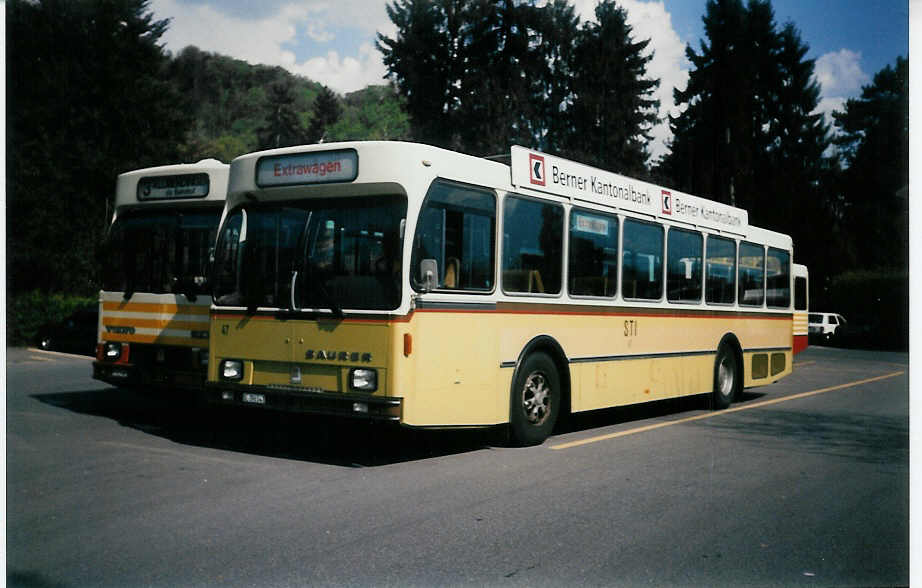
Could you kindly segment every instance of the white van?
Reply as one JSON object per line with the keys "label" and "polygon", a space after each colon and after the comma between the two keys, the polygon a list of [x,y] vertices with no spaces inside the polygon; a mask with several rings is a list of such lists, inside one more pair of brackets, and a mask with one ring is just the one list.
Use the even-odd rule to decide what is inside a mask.
{"label": "white van", "polygon": [[808,332],[810,337],[825,342],[832,340],[837,334],[841,334],[841,331],[847,322],[845,318],[841,315],[836,313],[817,313],[811,312],[808,316]]}

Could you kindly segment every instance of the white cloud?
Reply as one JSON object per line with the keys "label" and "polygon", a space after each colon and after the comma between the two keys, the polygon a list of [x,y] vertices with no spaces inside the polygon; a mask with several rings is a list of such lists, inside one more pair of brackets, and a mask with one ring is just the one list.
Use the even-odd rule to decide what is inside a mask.
{"label": "white cloud", "polygon": [[870,77],[861,69],[860,62],[862,54],[844,48],[836,52],[824,54],[815,61],[815,75],[822,88],[822,96],[854,96],[860,92],[861,86],[870,82]]}
{"label": "white cloud", "polygon": [[348,56],[342,57],[335,51],[329,51],[325,56],[312,58],[287,68],[293,72],[320,82],[340,92],[348,92],[360,89],[372,84],[377,85],[385,83],[384,78],[386,71],[379,52],[369,43],[360,45],[358,56]]}
{"label": "white cloud", "polygon": [[[152,0],[151,9],[158,18],[172,18],[170,25],[162,39],[169,51],[177,52],[191,44],[203,50],[223,54],[255,64],[277,65],[321,83],[341,93],[355,91],[368,85],[383,83],[384,67],[381,57],[370,41],[378,29],[393,35],[393,26],[387,18],[383,2],[376,0],[339,0],[335,3],[318,1],[291,3],[276,3],[271,6],[260,6],[259,10],[236,10],[231,14],[220,11],[215,2],[194,4],[177,0]],[[334,50],[327,51],[326,55],[299,60],[292,48],[300,34],[316,43],[324,44],[337,40],[337,33],[357,37],[356,55],[342,55]],[[347,45],[350,39],[342,39]]]}
{"label": "white cloud", "polygon": [[842,111],[847,98],[859,95],[862,87],[870,82],[870,76],[862,70],[860,65],[861,53],[842,48],[838,51],[825,54],[819,57],[815,63],[814,75],[821,87],[820,98],[816,111],[824,114],[828,123],[833,125],[833,120],[831,115],[834,110]]}

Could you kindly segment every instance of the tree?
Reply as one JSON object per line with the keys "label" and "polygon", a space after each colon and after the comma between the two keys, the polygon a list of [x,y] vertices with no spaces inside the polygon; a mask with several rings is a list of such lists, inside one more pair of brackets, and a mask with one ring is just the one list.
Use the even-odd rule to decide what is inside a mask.
{"label": "tree", "polygon": [[843,221],[847,231],[869,245],[856,249],[857,265],[867,268],[906,268],[908,264],[908,190],[909,140],[908,59],[899,56],[894,66],[888,66],[876,73],[871,84],[862,88],[861,97],[847,100],[843,111],[834,113],[835,124],[839,132],[835,142],[842,152],[846,168],[843,173],[842,195],[844,200]]}
{"label": "tree", "polygon": [[293,92],[293,84],[289,79],[283,78],[282,80],[274,83],[269,87],[268,102],[268,112],[263,126],[258,129],[259,144],[261,149],[268,149],[300,145],[307,142],[305,131],[294,108],[295,98]]}
{"label": "tree", "polygon": [[573,71],[572,86],[574,95],[568,117],[571,121],[570,136],[566,146],[568,156],[591,165],[632,175],[644,175],[649,154],[647,144],[651,140],[650,131],[658,120],[657,113],[660,102],[650,96],[659,85],[658,81],[645,79],[647,64],[653,56],[643,54],[650,40],[633,42],[632,29],[626,22],[627,12],[610,0],[603,0],[595,9],[596,21],[585,23],[577,40],[574,61],[580,65]]}
{"label": "tree", "polygon": [[708,0],[703,19],[708,42],[701,40],[698,52],[688,45],[686,55],[693,67],[685,90],[674,90],[675,104],[686,108],[677,118],[671,118],[671,127],[674,137],[670,153],[664,160],[665,173],[672,176],[674,185],[679,189],[727,203],[737,204],[734,176],[748,174],[747,136],[751,125],[748,120],[746,98],[751,94],[746,73],[750,65],[746,39],[746,11],[740,0]]}
{"label": "tree", "polygon": [[659,82],[643,79],[650,57],[642,55],[649,41],[633,42],[625,13],[610,0],[603,2],[597,10],[598,23],[587,24],[581,31],[572,5],[566,0],[555,0],[542,4],[513,0],[440,0],[430,1],[398,0],[388,6],[388,13],[398,30],[394,39],[379,35],[378,43],[390,76],[406,100],[413,136],[418,140],[483,156],[506,152],[512,143],[542,149],[639,174],[646,172],[646,147],[658,103],[649,96]]}
{"label": "tree", "polygon": [[417,141],[450,148],[456,143],[454,119],[457,106],[457,90],[458,70],[462,65],[459,58],[460,32],[459,10],[462,0],[397,0],[386,7],[389,18],[398,27],[396,38],[391,38],[378,34],[376,45],[388,70],[388,76],[399,89],[405,99],[413,137]]}
{"label": "tree", "polygon": [[325,85],[317,97],[314,106],[313,114],[308,128],[306,132],[306,143],[318,143],[324,141],[328,129],[334,125],[340,118],[342,114],[342,109],[335,93],[327,87]]}
{"label": "tree", "polygon": [[[832,164],[822,156],[830,143],[828,128],[817,111],[819,88],[813,78],[814,62],[805,58],[808,49],[791,23],[778,32],[768,0],[750,0],[745,7],[740,0],[709,0],[704,18],[707,41],[702,40],[699,52],[688,46],[686,53],[693,66],[686,90],[675,90],[676,103],[685,106],[684,113],[670,120],[674,138],[661,170],[677,188],[748,209],[751,223],[796,235],[813,231],[804,225],[805,215],[794,213],[808,208],[823,216],[827,171]],[[811,222],[821,223],[823,219],[810,217]]]}
{"label": "tree", "polygon": [[175,162],[191,121],[185,101],[165,75],[168,58],[158,41],[168,27],[168,20],[154,20],[146,0],[13,0],[7,4],[7,62],[9,79],[17,81],[8,87],[7,151],[8,155],[8,289],[13,293],[36,289],[51,292],[89,293],[98,288],[96,255],[112,210],[108,205],[117,174],[131,169]]}
{"label": "tree", "polygon": [[573,133],[570,117],[573,101],[572,79],[578,64],[575,54],[575,49],[580,30],[580,20],[569,0],[553,0],[541,8],[533,8],[528,11],[532,30],[531,44],[535,53],[535,70],[531,80],[533,85],[532,94],[544,98],[536,103],[535,119],[537,134],[535,147],[544,151],[572,157],[568,148]]}

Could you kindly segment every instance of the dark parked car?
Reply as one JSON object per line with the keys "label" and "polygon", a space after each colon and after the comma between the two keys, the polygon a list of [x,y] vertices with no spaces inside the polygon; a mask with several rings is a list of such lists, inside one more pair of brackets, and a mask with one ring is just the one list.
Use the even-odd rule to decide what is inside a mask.
{"label": "dark parked car", "polygon": [[37,346],[42,349],[94,356],[96,351],[98,320],[98,307],[94,306],[81,308],[76,311],[61,321],[44,325],[38,330]]}

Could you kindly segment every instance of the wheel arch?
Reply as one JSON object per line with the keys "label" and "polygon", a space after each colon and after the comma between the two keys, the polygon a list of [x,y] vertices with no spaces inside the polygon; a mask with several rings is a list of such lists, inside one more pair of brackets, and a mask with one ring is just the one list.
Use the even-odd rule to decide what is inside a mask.
{"label": "wheel arch", "polygon": [[562,405],[561,416],[571,413],[571,377],[569,367],[569,361],[562,347],[558,341],[549,335],[539,335],[530,340],[523,348],[517,358],[511,384],[514,388],[522,364],[526,357],[535,352],[544,352],[551,358],[557,368],[561,386],[561,397]]}
{"label": "wheel arch", "polygon": [[715,350],[719,350],[724,345],[728,346],[733,352],[738,367],[740,371],[741,378],[740,392],[745,384],[746,379],[745,372],[745,365],[743,361],[743,354],[742,347],[738,339],[734,333],[730,332],[725,334],[724,334]]}

